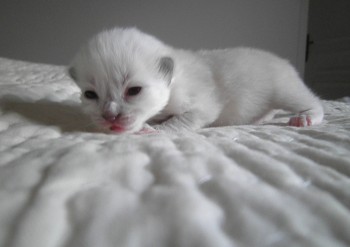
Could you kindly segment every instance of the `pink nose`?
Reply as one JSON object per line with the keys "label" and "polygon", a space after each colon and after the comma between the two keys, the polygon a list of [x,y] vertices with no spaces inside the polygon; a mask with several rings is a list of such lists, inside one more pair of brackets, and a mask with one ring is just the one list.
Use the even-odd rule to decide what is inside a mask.
{"label": "pink nose", "polygon": [[113,123],[119,120],[117,119],[120,119],[120,114],[118,114],[116,115],[110,112],[106,112],[104,113],[103,113],[102,117],[107,121]]}

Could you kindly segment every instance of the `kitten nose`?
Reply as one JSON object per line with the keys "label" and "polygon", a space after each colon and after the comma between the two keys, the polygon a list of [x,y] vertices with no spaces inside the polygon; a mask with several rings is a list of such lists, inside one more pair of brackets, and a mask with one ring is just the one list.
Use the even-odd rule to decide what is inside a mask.
{"label": "kitten nose", "polygon": [[120,118],[120,114],[115,114],[111,112],[107,111],[108,112],[104,112],[102,116],[103,118],[109,122],[113,122],[112,123],[116,121],[116,120]]}
{"label": "kitten nose", "polygon": [[112,123],[116,121],[120,116],[118,106],[115,102],[111,101],[105,103],[103,111],[102,116],[105,120]]}

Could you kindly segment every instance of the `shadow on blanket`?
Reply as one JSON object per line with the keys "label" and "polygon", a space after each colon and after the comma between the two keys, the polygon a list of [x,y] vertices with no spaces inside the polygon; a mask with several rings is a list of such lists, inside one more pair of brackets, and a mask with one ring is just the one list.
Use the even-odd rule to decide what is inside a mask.
{"label": "shadow on blanket", "polygon": [[5,113],[14,113],[18,114],[32,122],[42,125],[51,126],[55,126],[61,129],[61,131],[66,132],[84,131],[85,132],[96,132],[96,131],[90,119],[82,112],[80,107],[74,102],[56,102],[45,100],[34,101],[29,101],[11,96],[0,99],[0,106],[1,110]]}

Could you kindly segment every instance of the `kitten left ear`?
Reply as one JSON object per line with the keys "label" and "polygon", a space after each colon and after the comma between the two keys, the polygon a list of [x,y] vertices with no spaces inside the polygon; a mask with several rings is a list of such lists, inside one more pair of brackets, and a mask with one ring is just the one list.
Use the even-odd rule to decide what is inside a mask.
{"label": "kitten left ear", "polygon": [[69,67],[68,69],[68,73],[71,78],[75,81],[77,80],[76,69],[75,71],[74,67]]}
{"label": "kitten left ear", "polygon": [[159,71],[168,81],[170,85],[170,83],[173,75],[174,65],[174,60],[170,57],[163,57],[159,59]]}

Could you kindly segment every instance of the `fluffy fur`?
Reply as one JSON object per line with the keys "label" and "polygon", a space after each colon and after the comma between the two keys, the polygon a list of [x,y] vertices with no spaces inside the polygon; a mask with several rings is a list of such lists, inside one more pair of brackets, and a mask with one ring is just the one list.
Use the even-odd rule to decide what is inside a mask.
{"label": "fluffy fur", "polygon": [[157,39],[134,28],[116,29],[105,31],[92,38],[78,53],[73,60],[69,70],[72,77],[82,91],[82,106],[96,124],[104,129],[120,133],[130,133],[153,128],[163,130],[174,131],[186,129],[193,130],[208,126],[218,126],[248,124],[256,124],[272,116],[275,109],[283,109],[296,113],[295,117],[291,118],[288,125],[297,126],[307,126],[321,123],[323,116],[323,110],[320,101],[305,85],[289,62],[267,52],[248,48],[239,48],[220,50],[194,52],[176,49],[166,45]]}

